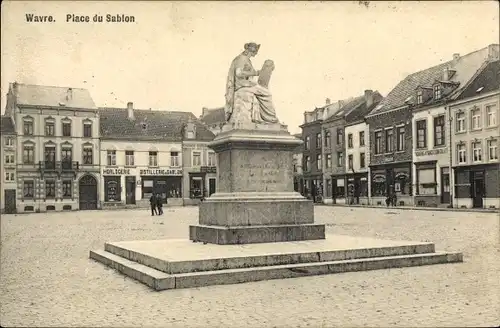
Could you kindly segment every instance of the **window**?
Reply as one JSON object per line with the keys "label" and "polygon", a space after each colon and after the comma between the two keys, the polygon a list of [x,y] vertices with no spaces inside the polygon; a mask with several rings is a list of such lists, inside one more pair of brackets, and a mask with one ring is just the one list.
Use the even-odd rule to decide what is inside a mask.
{"label": "window", "polygon": [[437,84],[439,85],[435,85],[433,89],[434,93],[434,99],[437,100],[441,99],[442,95],[442,90],[441,85]]}
{"label": "window", "polygon": [[15,164],[14,161],[14,154],[6,154],[5,157],[5,164]]}
{"label": "window", "polygon": [[337,138],[336,142],[338,146],[339,145],[343,144],[343,130],[339,128],[336,130],[337,134]]}
{"label": "window", "polygon": [[360,153],[360,168],[365,168],[366,166],[366,162],[365,164],[366,159],[365,157],[365,153]]}
{"label": "window", "polygon": [[427,195],[431,194],[434,195],[437,193],[436,175],[435,168],[423,168],[421,169],[417,169],[417,177],[418,181],[417,188],[417,194],[422,195]]}
{"label": "window", "polygon": [[305,171],[310,171],[310,156],[305,156],[304,159],[304,165]]}
{"label": "window", "polygon": [[23,163],[26,164],[34,164],[34,145],[30,143],[26,143],[28,144],[24,144],[23,149]]}
{"label": "window", "polygon": [[193,160],[193,165],[191,166],[201,166],[201,152],[194,151],[196,152],[193,152],[192,156]]}
{"label": "window", "polygon": [[378,131],[374,133],[375,145],[375,154],[381,154],[382,152],[382,131]]}
{"label": "window", "polygon": [[481,129],[481,112],[479,108],[476,107],[471,110],[471,128],[472,130]]}
{"label": "window", "polygon": [[14,145],[14,139],[12,137],[9,137],[5,138],[5,145],[9,147],[15,146]]}
{"label": "window", "polygon": [[362,146],[360,147],[365,146],[365,133],[364,131],[360,131],[359,134],[359,145]]}
{"label": "window", "polygon": [[34,196],[34,182],[32,181],[24,181],[23,186],[23,192],[24,198],[33,198]]}
{"label": "window", "polygon": [[497,140],[493,139],[487,141],[488,153],[488,160],[492,161],[497,160],[498,160],[498,145]]}
{"label": "window", "polygon": [[318,170],[322,170],[322,158],[321,154],[317,154],[316,157],[316,169]]}
{"label": "window", "polygon": [[427,124],[426,120],[421,120],[416,122],[417,132],[417,148],[426,148],[427,146]]}
{"label": "window", "polygon": [[55,123],[52,121],[46,121],[45,124],[45,135],[48,136],[55,136]]}
{"label": "window", "polygon": [[91,138],[92,136],[92,124],[88,122],[83,124],[83,137],[87,138]]}
{"label": "window", "polygon": [[386,152],[389,153],[394,151],[393,132],[393,128],[392,128],[385,130],[385,144]]}
{"label": "window", "polygon": [[456,127],[456,133],[463,132],[467,131],[466,130],[465,121],[466,123],[466,115],[464,112],[460,112],[456,114],[456,124],[455,129]]}
{"label": "window", "polygon": [[326,154],[326,168],[331,168],[332,164],[332,154]]}
{"label": "window", "polygon": [[14,172],[5,172],[5,181],[9,181],[11,182],[15,181],[15,176]]}
{"label": "window", "polygon": [[351,154],[349,155],[348,156],[348,168],[349,170],[353,170],[353,155]]}
{"label": "window", "polygon": [[316,136],[316,148],[321,148],[321,133],[317,133]]}
{"label": "window", "polygon": [[325,137],[324,144],[326,148],[327,146],[327,148],[331,146],[331,132],[328,130],[326,130],[325,133]]}
{"label": "window", "polygon": [[86,165],[92,165],[93,163],[93,149],[91,145],[86,145],[88,146],[84,146],[83,151],[83,164]]}
{"label": "window", "polygon": [[68,169],[68,170],[72,169],[72,150],[71,146],[66,145],[65,147],[63,144],[61,151],[61,164],[63,169]]}
{"label": "window", "polygon": [[25,118],[23,122],[23,134],[26,135],[34,135],[34,127],[33,120],[30,118]]}
{"label": "window", "polygon": [[305,142],[304,144],[305,150],[308,150],[310,147],[310,136],[306,136],[305,138]]}
{"label": "window", "polygon": [[335,198],[344,198],[345,196],[345,180],[343,179],[336,179]]}
{"label": "window", "polygon": [[134,166],[135,164],[134,151],[125,151],[125,165],[128,166]]}
{"label": "window", "polygon": [[45,194],[46,198],[54,198],[55,196],[55,181],[53,180],[46,180],[45,183]]}
{"label": "window", "polygon": [[480,141],[476,141],[472,143],[473,162],[481,162],[482,160],[482,146]]}
{"label": "window", "polygon": [[419,105],[423,103],[423,93],[421,90],[417,92],[417,98],[416,96],[417,104],[418,105]]}
{"label": "window", "polygon": [[445,143],[445,118],[444,114],[434,118],[434,146],[443,146]]}
{"label": "window", "polygon": [[487,105],[486,108],[486,126],[488,127],[492,127],[497,125],[497,109],[496,105]]}
{"label": "window", "polygon": [[208,152],[208,161],[207,165],[210,166],[216,166],[216,157],[214,152]]}
{"label": "window", "polygon": [[349,133],[348,136],[348,148],[353,148],[353,134]]}
{"label": "window", "polygon": [[397,134],[397,143],[396,148],[397,146],[397,151],[404,151],[405,147],[405,127],[403,126],[396,128]]}
{"label": "window", "polygon": [[64,180],[62,183],[62,188],[63,198],[68,198],[72,197],[72,181],[70,180]]}
{"label": "window", "polygon": [[71,123],[69,122],[63,122],[62,125],[62,136],[66,137],[70,137],[71,135]]}
{"label": "window", "polygon": [[107,165],[110,166],[115,166],[116,164],[116,151],[114,150],[108,150],[107,153]]}
{"label": "window", "polygon": [[339,167],[343,167],[345,165],[344,160],[343,153],[341,152],[339,152],[337,158],[337,166]]}
{"label": "window", "polygon": [[171,162],[171,166],[175,167],[180,166],[179,163],[179,153],[175,151],[171,152],[170,151]]}
{"label": "window", "polygon": [[457,149],[458,163],[462,164],[467,162],[466,152],[466,148],[465,144],[459,144],[458,146],[457,144]]}
{"label": "window", "polygon": [[47,169],[55,169],[56,154],[56,150],[55,145],[46,145],[44,149],[44,162],[45,160],[44,167]]}
{"label": "window", "polygon": [[149,166],[152,167],[157,167],[158,165],[158,155],[157,151],[149,151]]}

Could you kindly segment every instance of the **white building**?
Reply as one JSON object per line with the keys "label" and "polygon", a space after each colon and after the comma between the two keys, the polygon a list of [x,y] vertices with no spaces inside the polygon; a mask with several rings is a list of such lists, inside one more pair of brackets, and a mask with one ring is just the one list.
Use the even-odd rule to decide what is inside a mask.
{"label": "white building", "polygon": [[0,157],[1,160],[0,165],[0,213],[16,213],[16,196],[17,182],[16,178],[17,172],[16,173],[17,154],[16,147],[17,143],[14,122],[11,117],[5,116],[1,116],[0,129],[1,136]]}

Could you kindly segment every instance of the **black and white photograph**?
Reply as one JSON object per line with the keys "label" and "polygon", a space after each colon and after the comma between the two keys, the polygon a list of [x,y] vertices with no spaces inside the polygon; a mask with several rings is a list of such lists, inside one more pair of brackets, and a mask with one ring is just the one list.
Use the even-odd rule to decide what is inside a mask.
{"label": "black and white photograph", "polygon": [[500,325],[500,2],[494,1],[10,1],[1,3],[0,268],[0,327],[494,327]]}

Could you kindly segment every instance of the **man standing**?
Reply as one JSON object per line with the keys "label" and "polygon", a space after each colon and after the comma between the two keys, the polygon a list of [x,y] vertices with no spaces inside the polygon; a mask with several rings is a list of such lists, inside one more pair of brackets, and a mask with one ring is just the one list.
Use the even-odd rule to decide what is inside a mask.
{"label": "man standing", "polygon": [[158,213],[158,215],[163,215],[163,208],[162,210],[163,205],[163,201],[162,197],[158,192],[156,195],[156,205]]}
{"label": "man standing", "polygon": [[157,201],[155,195],[156,194],[152,194],[149,201],[150,203],[151,211],[151,215],[153,216],[156,214],[154,213],[158,214],[157,209],[157,205],[156,207]]}

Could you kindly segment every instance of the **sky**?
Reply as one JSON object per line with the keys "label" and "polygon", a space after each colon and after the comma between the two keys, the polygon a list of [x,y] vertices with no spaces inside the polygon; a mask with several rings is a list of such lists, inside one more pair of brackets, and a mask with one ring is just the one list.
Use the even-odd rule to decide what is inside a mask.
{"label": "sky", "polygon": [[[188,2],[52,1],[4,2],[1,9],[1,105],[3,114],[9,82],[88,88],[97,106],[126,107],[127,102],[134,102],[134,108],[188,111],[200,116],[203,107],[213,108],[223,106],[226,76],[232,59],[242,52],[244,43],[252,41],[261,44],[259,53],[253,60],[254,67],[258,70],[266,59],[272,59],[276,66],[269,85],[279,119],[288,125],[290,133],[298,133],[304,117],[302,113],[324,105],[326,97],[334,101],[360,95],[367,89],[377,90],[385,96],[402,79],[408,74],[452,59],[454,53],[466,54],[499,41],[499,13],[497,1],[371,2],[367,5],[355,1],[335,2]],[[119,14],[134,16],[135,23],[93,23],[92,18],[96,15]],[[55,22],[32,23],[26,22],[26,13],[38,15],[52,15]],[[89,15],[91,22],[65,22],[68,15]]]}

